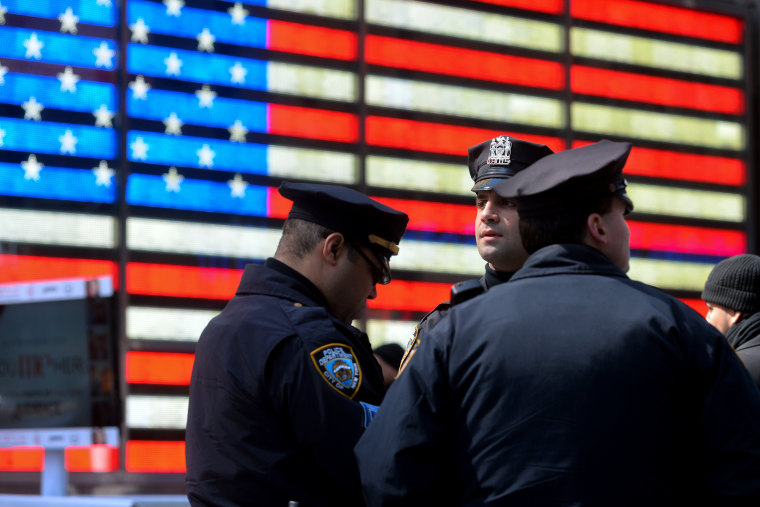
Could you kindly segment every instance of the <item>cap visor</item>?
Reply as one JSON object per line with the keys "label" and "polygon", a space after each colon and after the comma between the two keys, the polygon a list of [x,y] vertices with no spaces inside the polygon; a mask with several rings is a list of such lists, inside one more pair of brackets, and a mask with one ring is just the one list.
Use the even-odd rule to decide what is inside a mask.
{"label": "cap visor", "polygon": [[487,178],[476,182],[471,189],[472,192],[485,191],[489,190],[493,190],[494,185],[499,182],[504,180],[504,178]]}

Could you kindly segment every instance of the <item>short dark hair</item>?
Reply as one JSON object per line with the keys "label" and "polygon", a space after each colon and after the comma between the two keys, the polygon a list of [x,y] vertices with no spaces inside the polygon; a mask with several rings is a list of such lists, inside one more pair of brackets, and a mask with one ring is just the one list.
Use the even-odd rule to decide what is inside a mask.
{"label": "short dark hair", "polygon": [[333,231],[325,227],[315,223],[299,219],[289,218],[283,223],[283,231],[277,249],[277,254],[285,254],[297,258],[302,258],[306,255],[322,240],[328,237]]}
{"label": "short dark hair", "polygon": [[604,214],[611,210],[613,201],[617,196],[608,195],[598,199],[590,200],[583,207],[558,213],[551,213],[521,217],[519,223],[519,229],[523,246],[529,254],[549,245],[566,243],[579,244],[583,243],[586,232],[586,224],[588,216],[593,213]]}
{"label": "short dark hair", "polygon": [[[312,251],[319,242],[325,239],[335,231],[321,225],[309,221],[293,218],[289,218],[284,222],[282,235],[279,242],[276,253],[281,255],[285,255],[300,259]],[[351,262],[356,262],[360,255],[354,251],[354,247],[349,241],[348,257]]]}

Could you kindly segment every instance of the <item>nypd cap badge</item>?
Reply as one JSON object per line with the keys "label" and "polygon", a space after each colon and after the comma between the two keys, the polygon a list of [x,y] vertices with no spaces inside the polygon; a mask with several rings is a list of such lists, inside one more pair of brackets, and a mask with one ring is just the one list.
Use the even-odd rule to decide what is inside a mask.
{"label": "nypd cap badge", "polygon": [[337,391],[351,400],[355,396],[361,384],[362,374],[358,361],[351,347],[340,343],[332,343],[323,346],[311,352],[311,358],[321,377]]}

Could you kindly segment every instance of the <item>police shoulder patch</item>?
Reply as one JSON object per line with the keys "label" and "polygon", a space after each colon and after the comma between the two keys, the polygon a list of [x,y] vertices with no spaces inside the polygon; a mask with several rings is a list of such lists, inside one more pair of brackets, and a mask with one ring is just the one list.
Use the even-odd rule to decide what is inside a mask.
{"label": "police shoulder patch", "polygon": [[362,373],[357,359],[351,347],[340,343],[332,343],[319,347],[310,353],[311,358],[321,377],[334,389],[351,400],[358,392],[362,379]]}

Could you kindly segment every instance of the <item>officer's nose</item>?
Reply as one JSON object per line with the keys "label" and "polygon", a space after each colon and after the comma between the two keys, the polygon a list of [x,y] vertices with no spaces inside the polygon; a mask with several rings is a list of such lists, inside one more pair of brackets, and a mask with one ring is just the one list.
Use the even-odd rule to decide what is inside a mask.
{"label": "officer's nose", "polygon": [[481,220],[485,222],[489,222],[498,221],[498,215],[495,208],[490,200],[485,203],[485,204],[481,212]]}
{"label": "officer's nose", "polygon": [[377,296],[377,292],[375,283],[374,285],[373,283],[371,291],[367,298],[369,300],[375,299]]}

